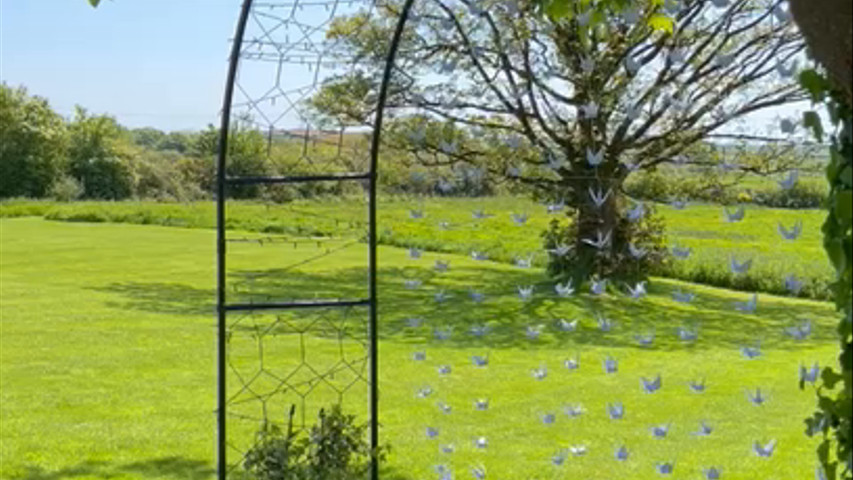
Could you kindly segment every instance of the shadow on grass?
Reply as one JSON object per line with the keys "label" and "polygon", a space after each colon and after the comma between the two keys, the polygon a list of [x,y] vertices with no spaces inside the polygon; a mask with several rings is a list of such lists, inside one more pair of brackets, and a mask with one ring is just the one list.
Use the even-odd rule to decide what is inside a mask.
{"label": "shadow on grass", "polygon": [[[129,475],[139,478],[172,478],[176,480],[209,480],[214,478],[216,471],[209,463],[202,461],[173,456],[117,465],[99,461],[86,461],[74,466],[51,471],[35,466],[28,466],[23,474],[10,477],[10,480],[60,480],[80,478],[100,480],[125,478]],[[413,480],[407,474],[383,467],[381,474],[381,480]],[[229,478],[240,479],[250,479],[240,471],[229,475]]]}
{"label": "shadow on grass", "polygon": [[[733,303],[747,300],[748,294],[703,289],[691,304],[678,304],[671,299],[675,283],[665,280],[655,281],[649,288],[649,297],[634,301],[616,290],[602,297],[581,293],[566,299],[558,298],[553,292],[553,286],[540,272],[484,266],[462,266],[443,274],[421,267],[384,267],[379,273],[381,337],[397,341],[438,342],[433,337],[435,329],[453,329],[450,338],[440,341],[446,346],[496,348],[570,348],[573,344],[649,350],[681,350],[723,346],[733,348],[758,342],[764,347],[791,349],[835,340],[833,314],[828,304],[763,301],[760,296],[757,313],[750,314],[737,311]],[[306,271],[287,269],[248,270],[231,273],[230,301],[255,302],[301,300],[320,298],[363,298],[367,271],[362,268],[330,269],[321,271]],[[100,289],[122,295],[124,300],[113,305],[121,308],[182,315],[212,314],[210,304],[216,292],[176,284],[122,283]],[[785,335],[784,329],[808,318],[815,322],[815,332],[808,340],[797,342]],[[696,342],[681,342],[675,330],[682,326],[698,329],[699,338]],[[579,320],[579,326],[575,332],[562,332],[557,327],[558,319]],[[596,317],[600,314],[614,321],[616,326],[608,334],[599,330]],[[521,301],[517,294],[517,286],[533,285],[536,291],[530,301]],[[525,327],[543,325],[542,334],[535,341],[526,337]],[[654,345],[647,347],[639,345],[635,336],[655,333]],[[480,339],[470,333],[471,326],[488,325],[488,333]],[[472,285],[486,297],[480,304],[471,300]],[[423,281],[419,289],[409,289],[403,284],[406,279]],[[291,319],[299,316],[299,312],[285,312],[278,317]],[[442,291],[449,297],[443,302],[437,302],[434,295]],[[421,319],[421,327],[410,327],[411,318]]]}
{"label": "shadow on grass", "polygon": [[11,480],[55,480],[81,478],[92,479],[112,479],[123,478],[130,475],[146,478],[170,478],[186,480],[204,480],[212,478],[215,472],[211,465],[204,461],[188,459],[181,457],[173,456],[135,462],[126,464],[116,465],[105,462],[91,461],[83,462],[77,465],[52,471],[36,466],[28,466],[23,474],[11,477]]}

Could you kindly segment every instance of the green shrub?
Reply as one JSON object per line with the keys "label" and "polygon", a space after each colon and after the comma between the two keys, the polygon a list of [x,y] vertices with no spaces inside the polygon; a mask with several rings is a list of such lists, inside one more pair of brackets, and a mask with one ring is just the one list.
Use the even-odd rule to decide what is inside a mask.
{"label": "green shrub", "polygon": [[74,178],[67,175],[63,175],[55,181],[50,190],[50,196],[58,201],[67,202],[78,199],[84,194],[84,187]]}
{"label": "green shrub", "polygon": [[[243,466],[254,480],[352,480],[366,477],[370,465],[371,455],[370,447],[366,439],[366,426],[355,424],[355,416],[343,414],[340,405],[334,405],[328,412],[321,410],[319,414],[318,423],[311,428],[307,435],[295,433],[293,429],[293,421],[295,406],[291,408],[288,420],[286,433],[273,423],[265,422],[257,434],[256,444],[246,455]],[[386,449],[382,448],[377,457],[382,461]]]}
{"label": "green shrub", "polygon": [[0,83],[0,198],[19,197],[39,198],[48,195],[51,187],[60,175],[64,164],[66,145],[66,129],[63,119],[52,110],[45,99],[34,96],[29,96],[24,88],[13,89]]}
{"label": "green shrub", "polygon": [[824,204],[828,194],[828,189],[825,181],[817,178],[802,179],[792,188],[787,190],[779,188],[775,185],[771,187],[757,191],[752,194],[752,203],[775,208],[806,209],[821,208]]}

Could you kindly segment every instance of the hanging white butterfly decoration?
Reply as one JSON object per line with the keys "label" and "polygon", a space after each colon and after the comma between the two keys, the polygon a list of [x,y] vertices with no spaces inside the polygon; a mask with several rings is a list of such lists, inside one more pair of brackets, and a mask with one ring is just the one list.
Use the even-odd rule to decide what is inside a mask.
{"label": "hanging white butterfly decoration", "polygon": [[469,333],[474,337],[481,338],[485,336],[490,330],[488,326],[483,324],[478,325],[474,325],[469,329]]}
{"label": "hanging white butterfly decoration", "polygon": [[564,408],[564,413],[570,418],[577,418],[581,416],[586,412],[582,404],[573,404],[571,405],[566,405]]}
{"label": "hanging white butterfly decoration", "polygon": [[820,372],[820,368],[818,363],[814,363],[812,367],[808,368],[801,364],[799,368],[799,378],[800,382],[805,383],[809,383],[814,384],[817,380],[819,376]]}
{"label": "hanging white butterfly decoration", "polygon": [[763,405],[767,401],[767,397],[762,393],[760,388],[756,388],[755,392],[747,391],[747,397],[750,403],[754,405],[759,406]]}
{"label": "hanging white butterfly decoration", "polygon": [[587,56],[582,59],[581,58],[580,67],[583,73],[589,75],[594,71],[596,64],[594,59],[588,56]]}
{"label": "hanging white butterfly decoration", "polygon": [[604,148],[602,147],[597,152],[587,147],[586,155],[586,159],[589,166],[593,167],[597,167],[603,163],[604,159]]}
{"label": "hanging white butterfly decoration", "polygon": [[590,286],[590,292],[594,295],[601,295],[605,293],[607,283],[607,279],[603,279],[601,280],[592,280]]}
{"label": "hanging white butterfly decoration", "polygon": [[740,350],[742,355],[746,358],[751,360],[757,358],[761,356],[761,351],[760,344],[755,344],[757,345],[753,347],[749,346],[741,346]]}
{"label": "hanging white butterfly decoration", "polygon": [[536,340],[540,337],[543,327],[542,325],[537,325],[535,326],[529,325],[525,327],[525,335],[528,340]]}
{"label": "hanging white butterfly decoration", "polygon": [[436,302],[440,304],[443,303],[450,298],[452,297],[443,290],[440,291],[434,294],[434,298]]}
{"label": "hanging white butterfly decoration", "polygon": [[773,9],[773,14],[777,20],[781,23],[786,23],[791,20],[791,13],[783,7],[783,5],[780,1]]}
{"label": "hanging white butterfly decoration", "polygon": [[591,120],[597,118],[599,111],[599,106],[595,102],[591,101],[586,104],[579,107],[581,116],[587,120]]}
{"label": "hanging white butterfly decoration", "polygon": [[586,238],[582,239],[582,242],[595,248],[599,250],[602,250],[608,247],[611,243],[612,231],[608,229],[607,233],[603,233],[600,229],[597,233],[596,239],[588,239]]}
{"label": "hanging white butterfly decoration", "polygon": [[655,378],[650,380],[643,377],[640,379],[641,385],[643,392],[649,394],[654,393],[660,390],[662,386],[662,378],[660,374],[657,374]]}
{"label": "hanging white butterfly decoration", "polygon": [[479,220],[484,219],[490,218],[494,215],[486,213],[483,209],[477,209],[479,210],[474,210],[472,213],[472,218]]}
{"label": "hanging white butterfly decoration", "polygon": [[557,283],[554,288],[557,295],[562,298],[566,298],[572,295],[575,291],[572,280],[570,279],[563,284]]}
{"label": "hanging white butterfly decoration", "polygon": [[579,357],[575,356],[574,358],[566,359],[563,362],[564,367],[569,370],[575,370],[579,369],[580,365]]}
{"label": "hanging white butterfly decoration", "polygon": [[564,200],[561,200],[558,202],[547,205],[547,213],[550,214],[558,213],[562,211],[565,207],[566,205]]}
{"label": "hanging white butterfly decoration", "polygon": [[731,272],[736,275],[742,275],[747,273],[750,269],[752,265],[752,259],[748,259],[740,262],[733,256],[732,256],[729,263]]}
{"label": "hanging white butterfly decoration", "polygon": [[684,342],[691,342],[696,341],[698,337],[698,333],[695,329],[691,329],[686,327],[679,327],[675,330],[679,339]]}
{"label": "hanging white butterfly decoration", "polygon": [[[603,333],[607,333],[611,331],[615,325],[615,322],[611,320],[600,314],[598,314],[596,319],[599,330]],[[602,290],[603,292],[603,287]]]}
{"label": "hanging white butterfly decoration", "polygon": [[745,209],[743,205],[740,205],[734,212],[730,211],[728,207],[724,207],[724,212],[726,220],[730,223],[740,222],[744,219],[745,215]]}
{"label": "hanging white butterfly decoration", "polygon": [[663,439],[661,438],[666,438],[669,432],[670,428],[670,424],[660,424],[662,425],[657,425],[650,428],[653,437]]}
{"label": "hanging white butterfly decoration", "polygon": [[557,257],[563,257],[569,254],[573,248],[573,246],[568,245],[564,243],[559,243],[553,248],[548,250],[548,252]]}
{"label": "hanging white butterfly decoration", "polygon": [[527,257],[517,257],[514,259],[514,263],[517,267],[524,268],[531,268],[533,259],[533,255],[531,255]]}
{"label": "hanging white butterfly decoration", "polygon": [[782,238],[789,241],[793,241],[799,238],[802,232],[803,225],[801,220],[797,220],[791,228],[789,229],[780,223],[777,223],[777,229]]}
{"label": "hanging white butterfly decoration", "polygon": [[618,369],[618,363],[615,359],[608,355],[605,359],[603,363],[603,369],[606,374],[612,374],[617,373]]}
{"label": "hanging white butterfly decoration", "polygon": [[691,392],[696,393],[704,393],[706,390],[706,382],[704,378],[700,380],[692,380],[688,382],[688,386]]}
{"label": "hanging white butterfly decoration", "polygon": [[797,70],[798,66],[798,61],[793,61],[790,65],[785,65],[785,63],[780,60],[776,66],[777,73],[784,79],[789,79],[793,77]]}
{"label": "hanging white butterfly decoration", "polygon": [[613,404],[607,403],[607,411],[608,415],[611,420],[620,420],[624,418],[625,412],[625,408],[621,402],[617,402]]}
{"label": "hanging white butterfly decoration", "polygon": [[790,336],[795,340],[801,341],[807,338],[811,335],[812,331],[812,321],[807,319],[802,321],[799,325],[792,326],[785,329],[785,333]]}
{"label": "hanging white butterfly decoration", "polygon": [[640,281],[632,287],[629,285],[627,288],[629,297],[635,300],[641,299],[647,295],[646,286],[647,281]]}
{"label": "hanging white butterfly decoration", "polygon": [[679,289],[672,293],[673,300],[677,302],[686,304],[691,302],[695,299],[696,295],[691,292],[684,292]]}
{"label": "hanging white butterfly decoration", "polygon": [[721,477],[721,470],[716,467],[709,467],[703,469],[703,474],[706,480],[719,480]]}
{"label": "hanging white butterfly decoration", "polygon": [[799,174],[798,170],[794,169],[789,171],[788,175],[782,180],[778,182],[778,183],[783,190],[789,190],[793,188],[797,183],[799,178]]}
{"label": "hanging white butterfly decoration", "polygon": [[487,253],[479,251],[472,251],[470,255],[473,260],[478,261],[483,261],[488,260],[489,257]]}
{"label": "hanging white butterfly decoration", "polygon": [[702,421],[701,420],[699,429],[695,432],[693,432],[693,435],[700,436],[709,436],[713,431],[713,427],[704,421]]}
{"label": "hanging white butterfly decoration", "polygon": [[649,333],[644,335],[634,335],[635,340],[637,341],[638,345],[645,347],[649,347],[653,345],[655,338],[655,333]]}
{"label": "hanging white butterfly decoration", "polygon": [[598,191],[594,191],[591,186],[588,190],[589,195],[591,200],[596,207],[597,208],[601,208],[606,202],[612,193],[612,189],[609,188],[606,192],[602,192],[601,188],[599,187]]}
{"label": "hanging white butterfly decoration", "polygon": [[626,217],[631,222],[636,222],[643,219],[646,213],[645,206],[643,203],[637,203],[633,208],[628,211]]}
{"label": "hanging white butterfly decoration", "polygon": [[670,205],[673,209],[678,210],[682,210],[686,208],[688,204],[688,202],[684,200],[678,199],[680,200],[671,200]]}
{"label": "hanging white butterfly decoration", "polygon": [[638,247],[632,243],[629,243],[628,248],[629,253],[635,260],[640,260],[646,256],[648,252],[646,249]]}
{"label": "hanging white butterfly decoration", "polygon": [[742,312],[747,313],[754,313],[757,308],[758,298],[758,294],[753,294],[747,301],[743,302],[735,302],[735,309]]}
{"label": "hanging white butterfly decoration", "polygon": [[758,457],[768,458],[772,456],[775,450],[776,444],[776,440],[774,439],[762,446],[757,440],[753,444],[753,451]]}

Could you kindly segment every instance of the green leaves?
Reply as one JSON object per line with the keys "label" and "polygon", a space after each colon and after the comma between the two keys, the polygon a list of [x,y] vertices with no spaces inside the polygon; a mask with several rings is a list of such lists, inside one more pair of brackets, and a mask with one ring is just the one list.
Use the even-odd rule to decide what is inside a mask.
{"label": "green leaves", "polygon": [[649,20],[649,26],[654,30],[670,34],[672,34],[674,30],[674,23],[673,19],[665,15],[661,14],[653,14]]}
{"label": "green leaves", "polygon": [[811,129],[814,135],[819,141],[823,142],[824,131],[820,117],[815,111],[811,110],[803,113],[803,123],[805,127]]}
{"label": "green leaves", "polygon": [[826,93],[832,88],[827,78],[813,69],[802,70],[799,76],[799,84],[811,95],[811,100],[815,103],[823,102],[826,97]]}
{"label": "green leaves", "polygon": [[[646,3],[633,0],[600,0],[594,3],[587,0],[538,0],[541,10],[551,20],[558,20],[570,18],[576,10],[582,11],[592,7],[600,11],[607,10],[619,11],[633,5],[642,7]],[[659,32],[670,34],[674,32],[674,19],[662,13],[654,13],[648,20],[648,26]],[[595,14],[591,17],[589,27],[608,21],[606,15]],[[662,1],[655,0],[650,3],[656,6],[662,5]]]}
{"label": "green leaves", "polygon": [[835,198],[835,213],[839,219],[849,223],[853,218],[853,191],[847,190],[838,193]]}
{"label": "green leaves", "polygon": [[101,0],[89,0],[90,5],[93,7],[97,7],[99,4]]}

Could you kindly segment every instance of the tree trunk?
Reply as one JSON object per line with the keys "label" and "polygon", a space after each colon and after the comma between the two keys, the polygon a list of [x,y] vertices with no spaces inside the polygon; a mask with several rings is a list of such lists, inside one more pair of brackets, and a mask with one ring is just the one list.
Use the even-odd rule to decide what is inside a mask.
{"label": "tree trunk", "polygon": [[[607,185],[596,179],[579,179],[574,182],[573,189],[576,193],[576,210],[574,219],[574,245],[576,254],[577,274],[572,276],[584,276],[578,280],[587,281],[590,277],[607,278],[618,273],[620,260],[619,249],[626,246],[624,240],[629,234],[624,230],[625,226],[620,218],[618,194],[620,183],[611,183]],[[609,187],[611,191],[606,200],[599,208],[592,200],[589,191],[606,193]],[[583,240],[597,241],[609,235],[610,242],[601,249],[591,245]]]}
{"label": "tree trunk", "polygon": [[835,86],[846,95],[848,104],[853,102],[853,46],[853,0],[790,0],[790,10],[797,24],[804,35],[811,54],[820,64],[826,68]]}

